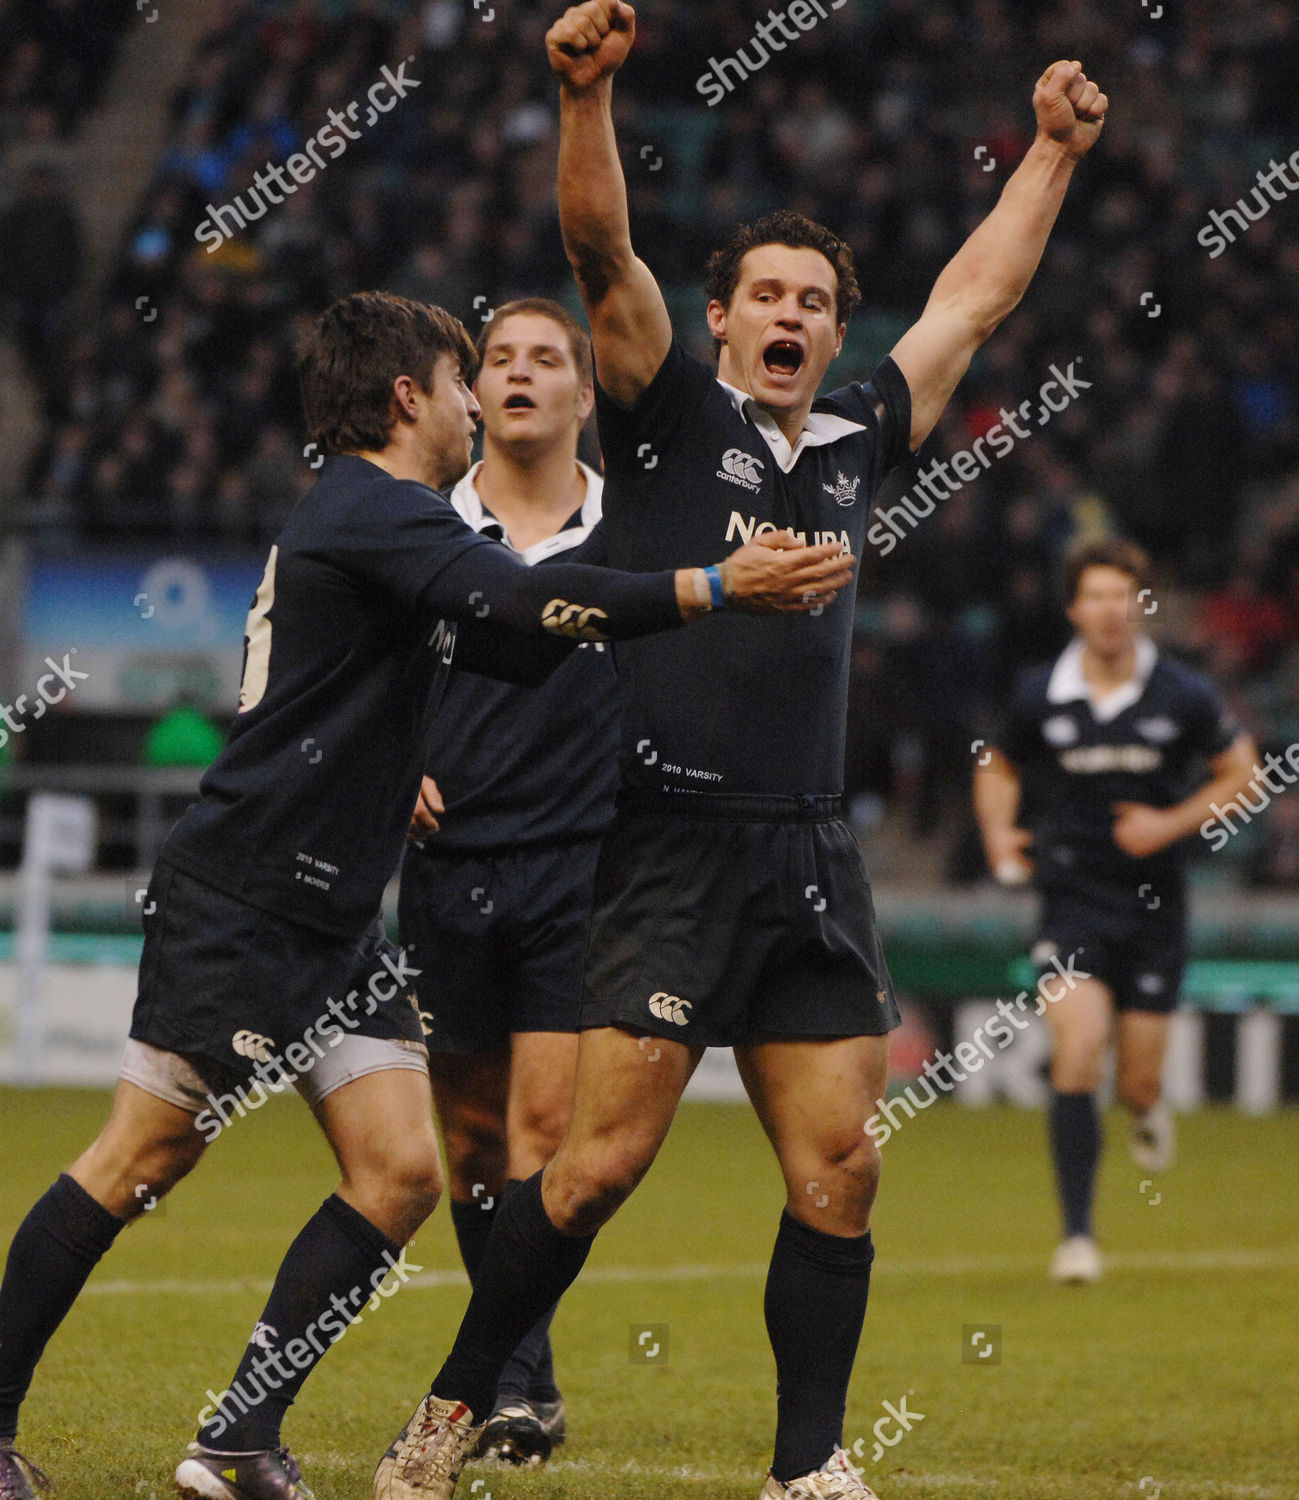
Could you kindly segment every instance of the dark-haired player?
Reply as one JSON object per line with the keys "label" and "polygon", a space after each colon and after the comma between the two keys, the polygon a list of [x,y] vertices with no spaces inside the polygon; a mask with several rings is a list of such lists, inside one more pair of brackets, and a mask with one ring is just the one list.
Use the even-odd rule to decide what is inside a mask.
{"label": "dark-haired player", "polygon": [[[613,656],[603,642],[584,643],[541,687],[529,688],[455,673],[433,727],[414,843],[404,859],[399,910],[402,943],[421,972],[414,984],[426,1021],[432,1083],[446,1157],[450,1211],[466,1269],[475,1277],[490,1228],[506,1189],[533,1175],[554,1156],[571,1111],[584,945],[600,837],[612,819],[617,777],[618,716]],[[465,522],[544,569],[585,543],[600,520],[603,479],[577,458],[579,435],[595,404],[590,337],[567,309],[546,299],[525,298],[498,308],[478,339],[479,371],[474,390],[482,411],[483,456],[448,496]],[[554,1376],[547,1318],[523,1340],[502,1376],[478,1452],[518,1464],[544,1459],[565,1431],[565,1410]]]}
{"label": "dark-haired player", "polygon": [[[555,1159],[502,1206],[457,1342],[426,1399],[379,1465],[374,1489],[379,1500],[448,1499],[508,1352],[579,1271],[595,1234],[648,1171],[704,1047],[733,1044],[746,1088],[779,1159],[787,1190],[764,1299],[778,1382],[777,1440],[766,1500],[826,1500],[870,1495],[840,1448],[847,1390],[865,1310],[873,1250],[868,1227],[880,1162],[863,1124],[886,1084],[888,1032],[898,1021],[856,841],[839,816],[853,606],[848,598],[813,617],[754,630],[732,620],[701,649],[618,647],[624,745],[618,814],[601,850],[586,972],[573,1120]],[[612,117],[612,78],[633,42],[634,10],[619,0],[593,0],[569,10],[547,35],[551,64],[561,78],[560,210],[565,242],[594,335],[610,559],[641,569],[698,561],[720,542],[777,526],[859,547],[876,487],[930,432],[975,350],[1019,300],[1036,267],[1075,164],[1097,138],[1108,101],[1073,62],[1053,65],[1035,91],[1039,135],[992,213],[941,275],[923,315],[871,378],[816,399],[859,296],[848,245],[795,213],[740,230],[709,267],[707,323],[720,352],[716,369],[690,356],[676,339],[655,278],[633,251]]]}
{"label": "dark-haired player", "polygon": [[[396,866],[421,778],[425,714],[436,711],[448,664],[538,683],[570,653],[576,639],[603,641],[705,616],[712,576],[691,568],[632,576],[568,561],[537,571],[467,526],[438,491],[467,470],[478,407],[467,385],[476,356],[463,326],[446,312],[382,294],[354,294],[320,318],[301,363],[309,435],[327,457],[315,486],[295,507],[271,551],[248,619],[240,707],[227,744],[163,848],[149,890],[140,982],[119,1088],[104,1132],[31,1210],[12,1242],[0,1291],[0,1495],[29,1500],[44,1477],[14,1450],[19,1408],[45,1345],[118,1232],[191,1170],[222,1127],[292,1081],[312,1108],[339,1162],[343,1181],[290,1247],[230,1387],[201,1412],[198,1439],[176,1472],[181,1494],[206,1500],[309,1500],[295,1463],[280,1440],[280,1421],[312,1368],[370,1298],[436,1202],[441,1188],[422,1029],[409,987],[410,968],[382,934],[380,896]],[[722,565],[736,607],[802,611],[808,596],[843,585],[851,569],[813,549],[742,548]]]}
{"label": "dark-haired player", "polygon": [[[1150,563],[1131,542],[1109,538],[1081,541],[1065,557],[1065,599],[1076,636],[1056,662],[1023,675],[996,748],[974,776],[974,802],[990,867],[1003,884],[1020,884],[1032,875],[1043,899],[1034,961],[1050,971],[1052,957],[1081,976],[1045,1009],[1053,1040],[1049,1133],[1064,1227],[1050,1270],[1057,1282],[1095,1282],[1101,1275],[1101,1257],[1092,1233],[1093,1189],[1102,1141],[1096,1094],[1112,1033],[1117,1045],[1117,1092],[1133,1119],[1133,1154],[1146,1171],[1162,1171],[1173,1165],[1173,1119],[1160,1098],[1162,1067],[1186,955],[1185,838],[1210,815],[1211,803],[1227,801],[1249,783],[1257,753],[1205,678],[1160,654],[1140,628],[1142,592],[1150,593]],[[1017,827],[1022,775],[1041,780],[1041,818],[1033,833]],[[1213,780],[1187,795],[1197,763],[1208,758]]]}

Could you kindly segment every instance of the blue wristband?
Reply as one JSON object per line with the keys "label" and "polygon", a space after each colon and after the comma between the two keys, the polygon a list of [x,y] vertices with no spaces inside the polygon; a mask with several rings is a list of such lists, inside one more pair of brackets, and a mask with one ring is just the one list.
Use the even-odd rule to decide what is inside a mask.
{"label": "blue wristband", "polygon": [[702,569],[709,584],[712,608],[717,609],[726,608],[726,601],[722,578],[718,566],[711,565]]}

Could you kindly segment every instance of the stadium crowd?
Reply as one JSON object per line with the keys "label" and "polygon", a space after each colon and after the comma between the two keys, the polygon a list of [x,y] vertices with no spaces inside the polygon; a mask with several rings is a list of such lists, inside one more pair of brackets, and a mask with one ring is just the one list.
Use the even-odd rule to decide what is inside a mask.
{"label": "stadium crowd", "polygon": [[125,25],[137,12],[130,0],[0,0],[0,321],[11,332],[35,385],[48,402],[64,377],[73,301],[81,286],[83,271],[82,231],[77,212],[49,158],[52,149],[77,131],[101,96]]}
{"label": "stadium crowd", "polygon": [[0,0],[0,147],[6,155],[19,147],[71,134],[98,101],[109,74],[122,31],[138,11],[132,0]]}
{"label": "stadium crowd", "polygon": [[[1054,591],[1054,560],[1078,530],[1114,527],[1145,543],[1159,562],[1158,619],[1232,695],[1233,705],[1265,746],[1299,740],[1299,208],[1280,201],[1213,257],[1198,233],[1253,186],[1255,170],[1299,147],[1299,12],[1283,0],[1192,0],[1157,16],[1066,0],[865,0],[841,8],[774,54],[754,41],[766,4],[640,0],[637,54],[621,78],[618,107],[637,246],[665,285],[678,324],[706,346],[700,287],[705,256],[734,221],[779,205],[797,207],[844,233],[855,249],[865,300],[839,369],[862,378],[919,310],[941,267],[988,208],[1031,136],[1031,88],[1043,64],[1078,55],[1114,100],[1103,145],[1079,173],[1031,294],[963,384],[923,457],[956,454],[1037,393],[1056,368],[1082,378],[1068,408],[1029,421],[1030,436],[877,555],[864,559],[850,784],[859,794],[901,796],[923,828],[964,788],[969,742],[991,723],[1013,670],[1058,648],[1067,634]],[[310,479],[292,375],[294,343],[304,321],[342,292],[369,285],[444,304],[478,330],[493,306],[524,292],[574,298],[555,211],[556,97],[542,42],[557,0],[427,1],[229,0],[173,102],[169,145],[126,239],[99,318],[78,339],[27,487],[32,528],[50,538],[266,541]],[[344,150],[216,248],[197,243],[195,226],[226,204],[254,205],[253,173],[287,159],[357,100]],[[367,91],[404,62],[417,87],[367,122]],[[712,108],[697,81],[721,68],[732,89]]]}

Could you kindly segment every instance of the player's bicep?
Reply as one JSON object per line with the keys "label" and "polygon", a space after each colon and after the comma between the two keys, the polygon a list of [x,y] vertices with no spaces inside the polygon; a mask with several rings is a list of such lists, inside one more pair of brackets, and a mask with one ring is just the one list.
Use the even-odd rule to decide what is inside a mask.
{"label": "player's bicep", "polygon": [[1037,763],[1044,749],[1040,726],[1043,713],[1040,700],[1030,688],[1021,685],[1017,687],[1009,705],[985,752],[997,762],[1000,773],[1019,782],[1026,767]]}
{"label": "player's bicep", "polygon": [[513,553],[498,543],[479,536],[480,545],[467,548],[447,563],[425,587],[421,601],[427,613],[469,626],[488,621],[494,626],[503,625],[516,631],[528,631],[536,625],[530,614],[530,604],[524,598],[530,571],[526,564]]}
{"label": "player's bicep", "polygon": [[629,410],[653,381],[671,348],[673,334],[669,314],[657,281],[644,262],[635,257],[612,266],[606,262],[577,266],[578,281],[590,324],[597,374],[604,391],[618,405]]}
{"label": "player's bicep", "polygon": [[920,319],[904,335],[891,352],[891,356],[906,380],[911,394],[911,421],[910,448],[915,451],[932,431],[960,381],[981,341],[981,336],[975,324],[960,307],[950,302],[936,303],[931,299]]}
{"label": "player's bicep", "polygon": [[541,685],[576,650],[577,642],[548,636],[527,635],[509,626],[485,620],[475,620],[458,626],[454,663],[457,670],[466,671],[513,684],[534,687]]}
{"label": "player's bicep", "polygon": [[1021,777],[1021,770],[1014,758],[996,744],[990,744],[983,752],[977,763],[1006,778],[1018,781]]}
{"label": "player's bicep", "polygon": [[1242,732],[1226,748],[1210,759],[1210,769],[1214,780],[1230,776],[1247,783],[1252,779],[1258,758],[1258,749],[1252,737]]}
{"label": "player's bicep", "polygon": [[1019,765],[994,744],[989,744],[976,753],[974,773],[976,784],[981,783],[989,787],[1000,785],[1017,791],[1021,785],[1022,777]]}

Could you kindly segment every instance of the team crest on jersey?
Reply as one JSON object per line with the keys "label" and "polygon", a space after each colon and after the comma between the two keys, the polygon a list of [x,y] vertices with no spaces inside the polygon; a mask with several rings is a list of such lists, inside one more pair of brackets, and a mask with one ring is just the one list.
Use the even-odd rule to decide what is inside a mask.
{"label": "team crest on jersey", "polygon": [[1049,744],[1060,747],[1072,744],[1078,739],[1078,729],[1076,723],[1069,715],[1060,714],[1046,720],[1042,726],[1042,734]]}
{"label": "team crest on jersey", "polygon": [[1135,727],[1142,738],[1157,744],[1166,744],[1178,738],[1181,731],[1178,723],[1166,715],[1160,715],[1137,721]]}
{"label": "team crest on jersey", "polygon": [[838,471],[834,485],[823,484],[823,489],[832,496],[838,505],[842,507],[848,507],[855,503],[860,482],[860,476],[855,477],[850,481],[842,471]]}
{"label": "team crest on jersey", "polygon": [[717,472],[717,477],[739,485],[753,492],[760,490],[764,472],[764,465],[760,460],[738,448],[730,448],[724,454],[721,460],[721,467]]}

